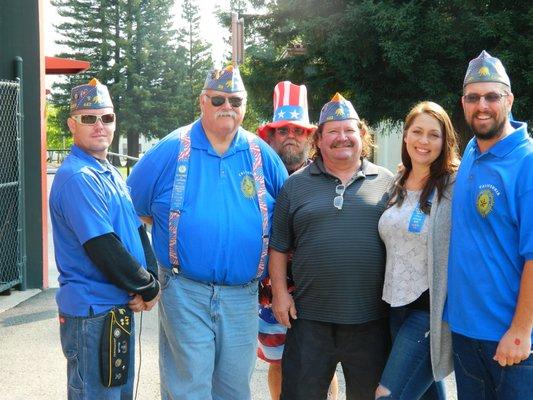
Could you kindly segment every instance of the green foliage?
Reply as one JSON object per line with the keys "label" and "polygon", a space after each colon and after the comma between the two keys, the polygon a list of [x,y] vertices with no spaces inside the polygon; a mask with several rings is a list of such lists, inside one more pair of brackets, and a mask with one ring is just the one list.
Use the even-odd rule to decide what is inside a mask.
{"label": "green foliage", "polygon": [[[342,0],[280,0],[265,3],[269,11],[254,27],[264,39],[248,50],[246,64],[249,68],[246,83],[260,119],[271,119],[271,95],[274,85],[281,79],[308,86],[311,119],[317,121],[321,106],[338,91],[353,101],[358,113],[372,123],[385,119],[401,120],[412,105],[421,100],[434,100],[449,110],[460,129],[464,128],[460,99],[464,74],[469,61],[485,49],[502,60],[511,78],[515,100],[513,111],[516,119],[532,122],[533,64],[533,41],[531,41],[533,10],[526,2],[506,1],[488,1],[482,2],[463,0],[436,1],[412,0],[408,1],[390,0],[381,1],[369,0],[354,1]],[[295,42],[306,47],[306,55],[292,56],[285,53],[287,46]]]}
{"label": "green foliage", "polygon": [[182,7],[182,19],[185,25],[178,31],[178,38],[179,44],[178,51],[182,56],[184,60],[183,67],[179,72],[178,87],[180,92],[188,95],[181,96],[181,100],[177,111],[179,120],[184,124],[189,123],[198,117],[200,112],[198,101],[198,97],[202,89],[207,73],[212,67],[213,64],[210,53],[210,45],[206,44],[200,37],[199,23],[200,19],[198,4],[192,0],[183,0]]}
{"label": "green foliage", "polygon": [[68,77],[64,82],[54,85],[52,103],[57,109],[57,117],[49,125],[50,130],[65,126],[68,111],[70,91],[73,86],[86,82],[93,77],[108,85],[117,115],[117,128],[112,149],[118,150],[118,136],[126,135],[128,139],[128,154],[138,156],[138,139],[140,132],[148,137],[162,137],[178,126],[190,122],[196,111],[190,105],[195,105],[200,90],[198,86],[199,75],[203,75],[207,65],[211,61],[206,48],[198,39],[198,11],[192,0],[186,0],[191,25],[194,29],[192,42],[184,40],[183,32],[178,33],[172,29],[171,12],[175,0],[51,0],[65,19],[55,27],[64,38],[59,42],[71,50],[58,56],[90,61],[91,69],[84,73]]}
{"label": "green foliage", "polygon": [[58,114],[59,110],[52,105],[47,105],[47,112],[46,116],[47,124],[47,149],[69,149],[73,142],[72,137],[68,130],[65,124],[63,129],[60,125],[58,119]]}

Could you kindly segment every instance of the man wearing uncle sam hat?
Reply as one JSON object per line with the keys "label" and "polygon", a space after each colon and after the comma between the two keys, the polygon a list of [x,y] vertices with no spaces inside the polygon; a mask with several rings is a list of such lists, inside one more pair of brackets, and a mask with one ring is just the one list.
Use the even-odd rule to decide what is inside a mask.
{"label": "man wearing uncle sam hat", "polygon": [[129,399],[133,398],[134,366],[134,340],[132,335],[125,346],[130,352],[115,361],[112,383],[104,377],[100,365],[100,344],[106,315],[110,310],[123,306],[120,316],[129,331],[133,332],[133,317],[127,308],[135,311],[150,310],[157,302],[160,290],[155,257],[145,230],[132,205],[128,190],[118,171],[105,160],[115,131],[115,115],[108,89],[95,78],[88,83],[72,88],[70,107],[71,115],[67,122],[74,141],[71,152],[56,173],[50,193],[50,212],[60,287],[56,295],[59,312],[61,345],[67,358],[68,397],[80,399]]}
{"label": "man wearing uncle sam hat", "polygon": [[530,208],[533,203],[533,141],[528,136],[526,123],[510,120],[509,116],[514,100],[510,80],[500,60],[484,51],[469,63],[464,80],[462,102],[465,118],[474,136],[467,145],[456,180],[452,205],[452,226],[448,275],[448,299],[445,316],[451,328],[455,358],[455,371],[459,397],[467,399],[479,398],[481,392],[488,398],[501,399],[533,399],[533,358],[531,354],[533,317],[533,213]]}
{"label": "man wearing uncle sam hat", "polygon": [[[274,217],[269,268],[273,295],[272,306],[276,319],[288,328],[282,363],[282,399],[311,399],[326,398],[329,384],[338,363],[342,364],[346,382],[347,398],[372,398],[388,355],[389,330],[386,317],[387,312],[381,300],[385,262],[385,254],[377,229],[378,221],[387,204],[386,192],[392,181],[392,173],[366,160],[370,152],[370,133],[350,102],[338,93],[322,109],[314,140],[316,151],[314,162],[289,177],[278,199]],[[295,289],[291,297],[287,290],[287,269],[288,255],[293,250],[292,269]]]}
{"label": "man wearing uncle sam hat", "polygon": [[[273,120],[257,129],[258,135],[270,144],[273,149],[278,153],[288,171],[289,175],[312,162],[309,158],[312,136],[317,127],[309,123],[307,96],[307,90],[305,85],[296,85],[289,81],[284,81],[276,84],[273,96],[273,105],[274,111]],[[270,283],[268,276],[261,282],[260,291],[259,333],[258,340],[258,357],[269,363],[268,380],[270,394],[273,399],[278,399],[281,391],[281,358],[284,348],[286,327],[278,323],[273,314],[271,306],[272,295]],[[336,374],[330,386],[329,396],[332,400],[337,399],[338,388]],[[293,288],[290,271],[290,256],[287,265],[289,278],[288,287],[290,292]]]}
{"label": "man wearing uncle sam hat", "polygon": [[256,356],[258,323],[257,318],[257,293],[258,281],[265,271],[270,219],[276,198],[287,175],[281,160],[265,142],[241,127],[246,109],[246,92],[238,68],[230,67],[209,72],[199,98],[201,117],[187,126],[179,128],[162,140],[139,161],[128,180],[136,212],[152,225],[152,236],[163,288],[160,304],[160,370],[162,399],[251,399],[250,382]]}

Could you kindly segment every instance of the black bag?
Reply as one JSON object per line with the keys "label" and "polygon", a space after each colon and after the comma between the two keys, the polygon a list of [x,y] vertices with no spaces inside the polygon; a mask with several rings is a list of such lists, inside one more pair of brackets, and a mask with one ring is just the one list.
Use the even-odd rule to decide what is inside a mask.
{"label": "black bag", "polygon": [[130,344],[132,323],[132,311],[127,307],[115,307],[107,314],[102,335],[100,346],[100,367],[102,384],[106,387],[121,386],[127,382],[131,353],[134,350]]}

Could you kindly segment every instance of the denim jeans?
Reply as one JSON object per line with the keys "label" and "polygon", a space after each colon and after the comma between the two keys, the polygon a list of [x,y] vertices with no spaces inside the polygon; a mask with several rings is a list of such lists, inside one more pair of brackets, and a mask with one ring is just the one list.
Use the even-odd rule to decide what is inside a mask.
{"label": "denim jeans", "polygon": [[429,313],[421,310],[414,310],[404,307],[393,307],[390,314],[391,332],[393,343],[391,352],[381,379],[380,383],[392,393],[388,396],[382,396],[378,399],[413,400],[421,399],[428,400],[444,400],[446,396],[444,382],[434,382],[431,364],[429,338]]}
{"label": "denim jeans", "polygon": [[248,284],[237,286],[228,286],[204,283],[191,280],[160,267],[159,278],[163,287],[159,307],[160,333],[159,346],[160,356],[159,360],[162,400],[208,400],[236,399],[243,400],[251,399],[250,382],[256,359],[258,323],[257,313],[258,295],[258,284],[255,280]]}
{"label": "denim jeans", "polygon": [[533,355],[519,364],[511,366],[501,367],[493,358],[499,342],[472,339],[456,333],[452,333],[455,374],[459,400],[468,400],[472,399],[483,400],[502,400],[533,399]]}
{"label": "denim jeans", "polygon": [[67,360],[68,400],[129,400],[133,399],[134,367],[134,353],[135,347],[134,326],[132,320],[132,331],[130,355],[130,367],[128,373],[128,380],[125,385],[108,388],[102,385],[100,374],[100,344],[106,313],[88,317],[72,317],[60,313],[59,317],[60,323],[60,337],[63,352]]}

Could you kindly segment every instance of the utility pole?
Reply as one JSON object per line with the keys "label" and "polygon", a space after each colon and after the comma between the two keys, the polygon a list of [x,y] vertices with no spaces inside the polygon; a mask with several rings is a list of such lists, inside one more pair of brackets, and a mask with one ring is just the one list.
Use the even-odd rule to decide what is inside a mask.
{"label": "utility pole", "polygon": [[236,66],[243,63],[244,59],[244,22],[243,18],[238,19],[238,14],[234,12],[232,15],[231,29],[232,57],[233,65]]}

